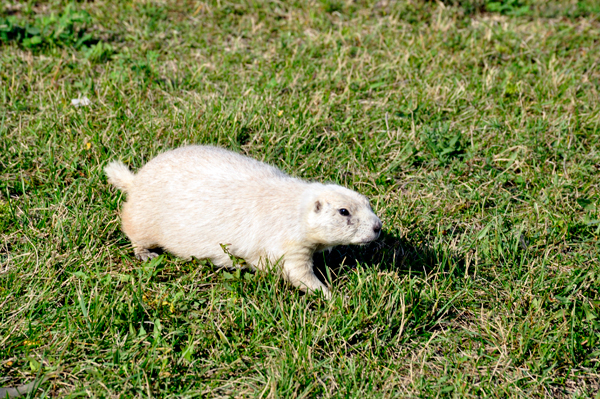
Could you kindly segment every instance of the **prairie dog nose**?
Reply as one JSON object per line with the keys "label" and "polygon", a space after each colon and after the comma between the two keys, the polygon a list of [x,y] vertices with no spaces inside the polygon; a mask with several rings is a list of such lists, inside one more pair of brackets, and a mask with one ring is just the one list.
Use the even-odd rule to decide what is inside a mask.
{"label": "prairie dog nose", "polygon": [[379,221],[374,225],[373,229],[375,233],[380,233],[382,227],[382,223],[383,222]]}

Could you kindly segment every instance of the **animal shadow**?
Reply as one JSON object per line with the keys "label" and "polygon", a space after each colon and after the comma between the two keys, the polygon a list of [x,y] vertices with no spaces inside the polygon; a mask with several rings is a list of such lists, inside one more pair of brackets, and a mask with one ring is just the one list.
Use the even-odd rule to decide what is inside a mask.
{"label": "animal shadow", "polygon": [[439,270],[439,266],[443,257],[451,256],[460,270],[464,267],[464,256],[457,254],[442,253],[427,242],[414,243],[403,237],[397,237],[383,231],[379,239],[365,246],[338,246],[329,251],[314,254],[313,259],[315,273],[322,282],[334,282],[343,274],[355,268],[359,264],[378,265],[381,270],[395,271],[399,274],[418,273],[427,274],[433,270]]}

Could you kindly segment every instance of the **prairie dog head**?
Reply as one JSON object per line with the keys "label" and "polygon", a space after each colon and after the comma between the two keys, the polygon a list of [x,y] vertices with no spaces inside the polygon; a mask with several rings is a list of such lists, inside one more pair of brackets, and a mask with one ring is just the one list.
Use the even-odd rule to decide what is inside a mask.
{"label": "prairie dog head", "polygon": [[309,238],[316,244],[329,246],[355,244],[366,244],[378,238],[382,227],[382,222],[374,213],[367,198],[360,194],[340,186],[332,185],[323,186],[317,195],[313,195],[308,205],[307,230]]}

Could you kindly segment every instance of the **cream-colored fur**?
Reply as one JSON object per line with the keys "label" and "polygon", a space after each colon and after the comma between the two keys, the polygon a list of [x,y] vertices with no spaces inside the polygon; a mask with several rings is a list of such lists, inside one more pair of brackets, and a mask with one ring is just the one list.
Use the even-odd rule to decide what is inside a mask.
{"label": "cream-colored fur", "polygon": [[330,297],[330,292],[313,273],[312,256],[314,252],[339,245],[368,243],[378,238],[382,222],[373,212],[366,197],[346,188],[331,184],[310,183],[289,176],[269,165],[224,149],[210,146],[188,146],[166,152],[151,160],[135,175],[121,162],[112,162],[104,169],[110,182],[127,193],[127,202],[123,205],[122,216],[123,229],[132,242],[136,256],[143,260],[157,256],[149,249],[160,247],[182,258],[210,259],[215,265],[232,267],[232,261],[220,244],[225,244],[230,253],[245,260],[252,267],[264,269],[267,264],[281,264],[284,277],[295,286],[310,292],[321,290],[326,297]]}

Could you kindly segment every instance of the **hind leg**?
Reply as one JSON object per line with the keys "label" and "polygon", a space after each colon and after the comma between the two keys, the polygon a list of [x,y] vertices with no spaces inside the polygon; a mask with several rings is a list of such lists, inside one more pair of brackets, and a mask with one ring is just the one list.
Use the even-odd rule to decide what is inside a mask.
{"label": "hind leg", "polygon": [[147,248],[140,247],[138,246],[134,246],[134,253],[137,259],[144,261],[152,259],[158,256],[158,253],[152,252]]}
{"label": "hind leg", "polygon": [[140,228],[140,224],[144,224],[144,220],[140,216],[133,213],[129,202],[127,202],[123,205],[123,209],[121,214],[123,230],[132,243],[134,249],[134,253],[137,259],[144,261],[157,257],[158,254],[149,250],[158,246],[150,233],[150,229],[146,228]]}

